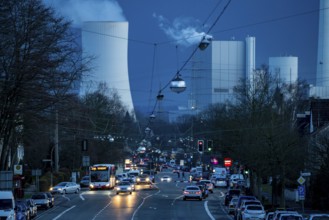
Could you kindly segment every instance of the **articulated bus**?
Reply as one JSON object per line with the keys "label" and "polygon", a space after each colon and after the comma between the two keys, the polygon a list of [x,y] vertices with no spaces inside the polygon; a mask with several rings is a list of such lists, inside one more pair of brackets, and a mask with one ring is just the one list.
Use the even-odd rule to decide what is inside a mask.
{"label": "articulated bus", "polygon": [[90,190],[103,189],[113,189],[115,185],[115,180],[116,168],[114,164],[96,164],[89,167],[90,179],[90,184],[89,186]]}

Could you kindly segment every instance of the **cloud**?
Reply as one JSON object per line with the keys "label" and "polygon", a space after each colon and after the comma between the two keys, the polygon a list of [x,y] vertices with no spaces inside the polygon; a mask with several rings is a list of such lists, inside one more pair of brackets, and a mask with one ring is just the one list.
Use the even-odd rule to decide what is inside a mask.
{"label": "cloud", "polygon": [[187,47],[198,44],[200,43],[203,37],[212,38],[212,36],[208,35],[203,31],[200,30],[203,28],[200,22],[200,21],[190,17],[181,17],[174,19],[172,23],[166,18],[162,15],[158,15],[154,13],[152,16],[158,20],[159,26],[170,39],[175,41],[178,45],[181,45]]}
{"label": "cloud", "polygon": [[68,18],[68,20],[72,21],[74,27],[80,27],[83,21],[126,21],[123,11],[117,1],[111,0],[42,0],[46,5],[52,7],[62,16]]}

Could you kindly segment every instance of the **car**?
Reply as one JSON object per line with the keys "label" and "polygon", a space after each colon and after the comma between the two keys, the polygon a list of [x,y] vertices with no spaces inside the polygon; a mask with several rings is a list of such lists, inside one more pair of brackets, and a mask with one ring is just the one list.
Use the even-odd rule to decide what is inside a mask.
{"label": "car", "polygon": [[90,179],[90,177],[88,176],[83,176],[81,180],[80,181],[80,186],[81,188],[85,187],[89,187]]}
{"label": "car", "polygon": [[211,179],[213,180],[211,180],[215,187],[227,187],[227,179],[222,177],[216,177],[216,176]]}
{"label": "car", "polygon": [[50,188],[50,192],[53,194],[60,193],[58,194],[75,193],[79,193],[81,189],[79,184],[78,184],[74,182],[61,182],[55,186]]}
{"label": "car", "polygon": [[248,205],[246,206],[245,206],[243,211],[241,213],[241,220],[248,220],[253,219],[257,220],[257,219],[261,220],[265,219],[266,212],[265,211],[263,206],[261,205]]}
{"label": "car", "polygon": [[209,193],[208,189],[207,189],[206,185],[202,184],[198,184],[195,186],[198,186],[202,192],[202,196],[204,199],[208,197]]}
{"label": "car", "polygon": [[273,219],[274,220],[279,220],[280,216],[284,214],[297,214],[299,213],[295,211],[285,210],[277,210],[274,212]]}
{"label": "car", "polygon": [[241,190],[239,189],[229,189],[226,194],[225,197],[225,198],[224,202],[225,206],[228,206],[229,203],[232,198],[232,197],[237,196],[237,197],[240,196],[241,192]]}
{"label": "car", "polygon": [[37,216],[37,206],[33,199],[25,199],[25,201],[30,210],[30,217],[33,218]]}
{"label": "car", "polygon": [[[288,213],[290,214],[284,213],[286,214],[281,214],[278,220],[302,220],[304,219],[302,215],[294,213]],[[324,220],[323,218],[319,218],[319,220]]]}
{"label": "car", "polygon": [[151,180],[149,176],[150,175],[145,174],[141,174],[137,176],[136,180],[136,184],[151,184]]}
{"label": "car", "polygon": [[173,179],[169,176],[167,175],[165,175],[160,178],[162,182],[169,182]]}
{"label": "car", "polygon": [[135,183],[131,178],[125,178],[121,180],[124,182],[129,182],[130,183],[133,190],[134,192],[136,190]]}
{"label": "car", "polygon": [[13,220],[17,219],[16,218],[15,205],[15,199],[12,191],[10,190],[1,190],[0,193],[0,219]]}
{"label": "car", "polygon": [[50,206],[50,202],[46,193],[34,193],[36,194],[32,194],[31,199],[33,199],[35,203],[36,204],[38,209],[41,208],[48,209]]}
{"label": "car", "polygon": [[115,188],[116,190],[116,194],[118,195],[120,193],[127,193],[132,194],[133,188],[132,190],[131,183],[127,181],[122,181],[120,182],[119,182]]}
{"label": "car", "polygon": [[234,218],[235,220],[239,218],[237,218],[239,213],[240,213],[241,205],[244,200],[256,200],[258,199],[254,196],[250,196],[240,195],[238,198],[238,202],[235,208],[234,214]]}
{"label": "car", "polygon": [[152,183],[155,183],[155,178],[156,172],[152,170],[143,170],[143,174],[145,174],[149,175],[150,178]]}
{"label": "car", "polygon": [[26,211],[22,205],[16,205],[15,209],[16,211],[16,216],[15,220],[27,220]]}
{"label": "car", "polygon": [[274,212],[268,212],[266,215],[265,220],[272,220],[274,216]]}
{"label": "car", "polygon": [[192,199],[197,199],[201,201],[203,198],[202,192],[200,188],[199,187],[195,185],[196,186],[186,186],[184,190],[183,191],[183,200]]}
{"label": "car", "polygon": [[[20,219],[24,219],[29,220],[30,218],[30,210],[26,203],[24,202],[26,201],[20,200],[16,200],[16,205],[15,203],[16,207],[16,215],[18,215]],[[19,212],[23,215],[17,214],[17,213],[18,212]]]}
{"label": "car", "polygon": [[205,184],[208,190],[212,193],[213,193],[214,186],[212,182],[209,180],[205,180],[203,179],[199,181],[199,184]]}
{"label": "car", "polygon": [[310,214],[307,219],[310,220],[329,220],[329,214],[319,213],[315,213],[317,214]]}
{"label": "car", "polygon": [[258,205],[262,206],[262,205],[261,201],[257,200],[243,200],[241,203],[240,208],[237,214],[237,219],[242,219],[241,217],[243,212],[245,209],[247,205]]}
{"label": "car", "polygon": [[233,214],[235,209],[235,207],[238,201],[238,197],[236,196],[232,197],[232,198],[229,203],[228,208],[228,214]]}
{"label": "car", "polygon": [[53,207],[55,202],[54,200],[54,196],[49,192],[43,192],[46,193],[47,196],[49,200],[50,207]]}

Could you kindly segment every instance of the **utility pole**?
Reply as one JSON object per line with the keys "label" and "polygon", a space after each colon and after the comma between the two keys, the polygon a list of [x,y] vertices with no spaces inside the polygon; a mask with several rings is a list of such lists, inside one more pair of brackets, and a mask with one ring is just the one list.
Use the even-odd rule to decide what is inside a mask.
{"label": "utility pole", "polygon": [[58,111],[56,108],[56,112],[55,115],[56,113],[55,128],[54,142],[55,158],[55,172],[57,173],[59,170],[59,164],[58,166],[59,160],[58,143]]}

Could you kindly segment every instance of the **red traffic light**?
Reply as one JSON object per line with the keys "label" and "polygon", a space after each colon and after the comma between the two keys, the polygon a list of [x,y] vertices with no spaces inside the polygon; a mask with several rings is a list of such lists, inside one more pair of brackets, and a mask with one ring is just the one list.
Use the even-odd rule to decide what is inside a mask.
{"label": "red traffic light", "polygon": [[204,150],[204,141],[202,140],[198,140],[198,150],[199,152],[203,152]]}
{"label": "red traffic light", "polygon": [[232,165],[232,159],[230,158],[224,158],[224,166],[227,167],[231,167]]}

